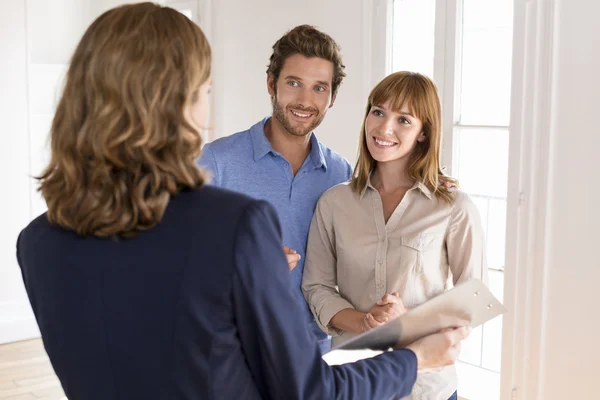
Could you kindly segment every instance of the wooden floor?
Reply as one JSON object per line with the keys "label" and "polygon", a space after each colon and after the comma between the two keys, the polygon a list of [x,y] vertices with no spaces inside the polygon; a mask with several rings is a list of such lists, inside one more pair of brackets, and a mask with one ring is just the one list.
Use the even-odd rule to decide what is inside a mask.
{"label": "wooden floor", "polygon": [[53,371],[40,339],[11,343],[11,344],[0,345],[0,400],[66,400],[60,384]]}

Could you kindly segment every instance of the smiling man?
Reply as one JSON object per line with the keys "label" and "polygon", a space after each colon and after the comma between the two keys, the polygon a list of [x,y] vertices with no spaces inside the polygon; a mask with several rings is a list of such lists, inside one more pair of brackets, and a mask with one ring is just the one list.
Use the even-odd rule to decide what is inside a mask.
{"label": "smiling man", "polygon": [[305,312],[297,318],[302,318],[319,341],[323,352],[330,346],[327,335],[317,326],[301,292],[301,285],[308,232],[316,204],[322,193],[335,185],[349,180],[352,172],[350,164],[340,155],[321,144],[313,132],[323,120],[329,108],[333,106],[338,89],[345,75],[339,47],[330,36],[308,25],[301,25],[291,30],[275,43],[267,71],[267,85],[273,108],[272,117],[267,117],[247,130],[215,141],[205,146],[199,164],[213,174],[212,184],[268,201],[276,208],[282,227],[284,249],[288,259],[295,298]]}

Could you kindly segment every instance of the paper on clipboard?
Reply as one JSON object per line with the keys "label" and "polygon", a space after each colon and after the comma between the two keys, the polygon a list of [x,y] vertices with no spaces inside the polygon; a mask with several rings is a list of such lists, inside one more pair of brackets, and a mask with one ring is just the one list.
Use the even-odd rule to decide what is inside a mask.
{"label": "paper on clipboard", "polygon": [[366,349],[384,351],[396,345],[405,346],[423,337],[437,332],[442,329],[454,326],[457,317],[466,320],[470,321],[470,325],[474,328],[502,314],[505,310],[503,306],[479,279],[470,279],[414,308],[403,315],[387,323],[353,338],[331,349],[331,351],[340,350],[353,350]]}

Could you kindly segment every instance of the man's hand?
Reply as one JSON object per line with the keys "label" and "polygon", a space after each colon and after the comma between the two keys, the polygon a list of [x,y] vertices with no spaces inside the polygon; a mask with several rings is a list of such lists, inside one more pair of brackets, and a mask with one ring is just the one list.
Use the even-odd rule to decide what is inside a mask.
{"label": "man's hand", "polygon": [[469,336],[471,329],[469,326],[462,326],[462,327],[446,329],[438,333],[427,336],[405,347],[412,350],[417,356],[419,370],[433,369],[442,367],[453,364],[457,360],[460,350],[460,342]]}
{"label": "man's hand", "polygon": [[288,263],[290,272],[296,267],[301,257],[297,252],[284,245],[283,248],[284,253],[286,256]]}
{"label": "man's hand", "polygon": [[391,294],[386,294],[373,306],[369,312],[374,318],[376,322],[383,323],[400,316],[406,313],[407,309],[405,308],[401,299],[398,292],[394,292]]}
{"label": "man's hand", "polygon": [[458,189],[458,185],[457,181],[450,177],[441,176],[440,178],[439,176],[439,184],[448,190],[454,189]]}

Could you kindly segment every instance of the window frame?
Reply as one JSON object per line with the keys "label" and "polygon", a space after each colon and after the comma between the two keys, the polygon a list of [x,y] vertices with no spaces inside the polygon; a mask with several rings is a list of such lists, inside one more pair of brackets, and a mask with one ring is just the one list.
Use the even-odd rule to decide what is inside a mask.
{"label": "window frame", "polygon": [[[551,109],[552,91],[553,53],[557,44],[555,40],[557,4],[533,3],[526,0],[514,0],[513,15],[513,36],[523,40],[513,40],[510,121],[509,127],[479,126],[474,127],[509,129],[509,160],[504,281],[504,304],[508,312],[503,316],[500,391],[500,400],[540,399],[543,345],[539,339],[544,327],[544,296],[547,290],[547,271],[543,262],[549,243],[549,235],[546,231],[548,200],[542,197],[549,189],[543,185],[552,157],[549,139],[542,137],[550,124],[546,118]],[[438,86],[443,109],[442,121],[443,131],[441,163],[447,167],[445,172],[452,176],[456,154],[454,143],[454,129],[459,119],[460,96],[456,88],[461,73],[457,55],[461,52],[458,30],[462,13],[462,0],[436,0],[434,78]],[[364,7],[372,9],[365,19],[363,33],[368,32],[368,38],[385,38],[384,42],[373,40],[365,55],[371,55],[368,71],[364,69],[365,99],[372,87],[391,71],[391,34],[385,35],[392,30],[393,0],[366,0]],[[371,11],[376,8],[385,8],[384,17]]]}

